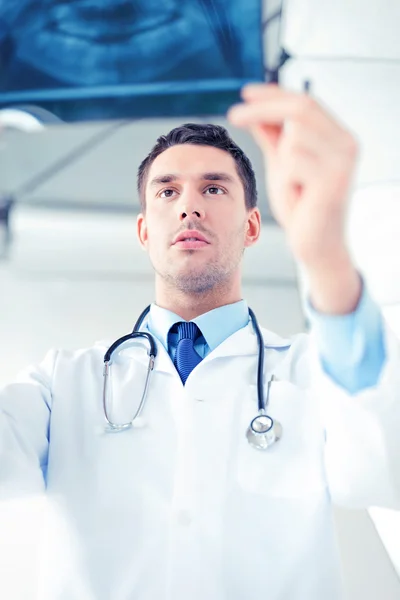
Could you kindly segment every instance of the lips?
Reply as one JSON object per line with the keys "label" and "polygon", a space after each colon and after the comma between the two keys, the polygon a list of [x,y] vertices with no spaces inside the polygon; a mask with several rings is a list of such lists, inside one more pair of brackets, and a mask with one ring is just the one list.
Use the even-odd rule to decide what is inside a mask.
{"label": "lips", "polygon": [[181,233],[174,239],[173,245],[178,248],[185,249],[192,249],[201,248],[209,245],[209,241],[207,239],[204,235],[197,231],[192,230],[188,230]]}
{"label": "lips", "polygon": [[187,231],[180,233],[175,239],[173,243],[174,245],[180,242],[189,241],[193,242],[198,241],[203,242],[207,244],[209,243],[207,239],[204,235],[199,232],[195,230],[187,230]]}

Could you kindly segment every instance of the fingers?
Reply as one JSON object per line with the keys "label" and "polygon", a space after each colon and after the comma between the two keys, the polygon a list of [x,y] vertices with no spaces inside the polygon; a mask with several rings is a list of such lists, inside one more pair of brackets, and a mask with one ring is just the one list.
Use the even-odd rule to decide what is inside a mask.
{"label": "fingers", "polygon": [[335,145],[328,140],[311,131],[307,135],[297,134],[294,131],[293,135],[288,134],[282,141],[278,150],[276,158],[279,162],[285,166],[285,171],[290,180],[311,185],[311,182],[332,180],[331,188],[341,185],[342,178],[347,176],[349,165],[353,165],[353,160],[341,145]]}
{"label": "fingers", "polygon": [[[289,154],[298,154],[302,152],[310,155],[330,157],[330,160],[348,159],[346,148],[343,144],[340,136],[332,136],[322,135],[317,131],[302,124],[294,122],[286,123],[284,127],[277,125],[263,125],[251,126],[249,129],[261,149],[266,151],[270,161],[276,158],[283,158],[282,153],[283,147],[278,156],[277,152],[279,144],[283,145],[285,157]],[[285,132],[285,136],[281,136],[283,128]]]}
{"label": "fingers", "polygon": [[287,191],[281,190],[277,197],[292,195],[293,186],[306,186],[312,197],[325,196],[319,186],[324,186],[326,181],[330,181],[330,190],[341,194],[345,186],[349,171],[354,167],[358,152],[356,141],[350,133],[334,120],[332,116],[312,98],[306,95],[286,91],[275,85],[258,84],[245,87],[242,92],[244,103],[233,107],[228,114],[229,120],[235,125],[248,128],[268,160],[268,164],[271,169],[271,174],[280,173],[281,187],[287,179],[288,185]]}
{"label": "fingers", "polygon": [[250,131],[261,149],[265,148],[267,154],[273,156],[274,152],[277,148],[281,134],[282,126],[276,125],[262,125],[264,124],[250,127]]}
{"label": "fingers", "polygon": [[326,136],[338,136],[348,134],[346,130],[340,126],[336,119],[315,100],[310,96],[303,93],[298,93],[286,90],[277,85],[260,83],[261,84],[250,84],[242,88],[241,93],[244,103],[233,106],[228,112],[228,118],[233,125],[247,128],[256,126],[262,123],[266,125],[282,125],[287,122],[293,121],[305,125]]}
{"label": "fingers", "polygon": [[340,152],[342,147],[340,135],[329,136],[320,132],[320,131],[298,122],[285,123],[286,144],[295,150],[301,150],[318,155],[322,153],[327,154],[332,154],[336,152]]}
{"label": "fingers", "polygon": [[255,83],[244,86],[241,90],[241,97],[246,101],[260,100],[278,96],[282,95],[282,91],[280,87],[276,84]]}
{"label": "fingers", "polygon": [[286,96],[282,97],[272,95],[269,99],[256,100],[233,106],[228,113],[228,118],[231,123],[239,127],[249,127],[258,125],[262,123],[269,125],[282,125],[286,122],[293,121],[304,125],[317,131],[322,135],[329,136],[333,136],[338,134],[340,130],[337,124],[314,100],[307,96]]}
{"label": "fingers", "polygon": [[354,139],[347,130],[342,127],[313,99],[307,95],[290,92],[283,90],[275,85],[253,84],[243,88],[242,95],[245,100],[243,104],[233,106],[228,113],[228,118],[233,125],[248,128],[261,148],[266,151],[271,160],[278,145],[283,132],[293,145],[320,154],[331,155],[335,152],[351,158],[357,154],[357,145]]}
{"label": "fingers", "polygon": [[[285,163],[285,168],[277,179],[273,178],[274,189],[270,191],[270,204],[272,212],[279,223],[287,223],[290,216],[301,201],[304,189],[307,189],[307,197],[309,210],[316,208],[323,202],[325,197],[324,190],[324,166],[318,158],[305,152],[289,154],[286,158]],[[315,177],[315,173],[319,173],[322,177]]]}

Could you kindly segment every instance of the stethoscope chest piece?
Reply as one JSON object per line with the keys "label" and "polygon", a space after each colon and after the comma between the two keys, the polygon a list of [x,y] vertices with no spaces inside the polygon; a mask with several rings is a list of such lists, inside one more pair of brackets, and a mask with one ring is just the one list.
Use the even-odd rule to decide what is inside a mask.
{"label": "stethoscope chest piece", "polygon": [[282,437],[282,427],[280,423],[264,413],[260,413],[252,420],[247,430],[246,435],[249,444],[253,447],[260,450],[264,450],[270,447]]}

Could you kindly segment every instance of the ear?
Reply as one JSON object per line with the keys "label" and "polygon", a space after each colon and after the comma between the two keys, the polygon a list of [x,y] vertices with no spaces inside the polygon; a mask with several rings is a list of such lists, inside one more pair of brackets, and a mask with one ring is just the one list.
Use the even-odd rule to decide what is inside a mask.
{"label": "ear", "polygon": [[247,212],[246,232],[245,241],[245,247],[249,247],[253,245],[258,241],[261,231],[261,216],[260,212],[258,208],[254,208]]}
{"label": "ear", "polygon": [[147,249],[148,237],[148,233],[146,221],[144,213],[140,213],[137,218],[137,236],[140,244],[143,249]]}

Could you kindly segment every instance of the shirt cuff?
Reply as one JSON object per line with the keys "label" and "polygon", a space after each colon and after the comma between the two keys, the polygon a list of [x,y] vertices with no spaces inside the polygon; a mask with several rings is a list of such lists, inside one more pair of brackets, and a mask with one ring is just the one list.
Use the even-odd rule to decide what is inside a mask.
{"label": "shirt cuff", "polygon": [[352,394],[377,385],[386,357],[384,344],[383,321],[381,311],[369,295],[363,281],[362,295],[357,307],[353,312],[345,315],[329,315],[320,313],[313,307],[309,297],[306,302],[306,311],[311,327],[311,333],[315,340],[323,370],[336,383]]}

